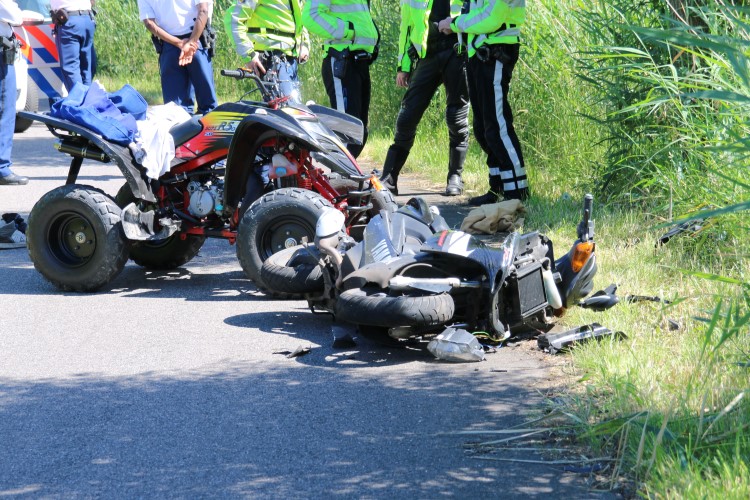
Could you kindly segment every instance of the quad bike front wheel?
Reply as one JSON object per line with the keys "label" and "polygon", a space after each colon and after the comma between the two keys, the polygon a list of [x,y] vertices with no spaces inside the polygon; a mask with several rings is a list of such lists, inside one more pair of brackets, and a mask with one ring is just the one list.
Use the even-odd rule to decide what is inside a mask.
{"label": "quad bike front wheel", "polygon": [[346,290],[340,294],[336,303],[336,318],[356,324],[384,327],[422,327],[437,326],[450,321],[456,311],[452,296],[445,293],[434,294],[420,293],[389,295],[386,290],[374,287],[365,287]]}
{"label": "quad bike front wheel", "polygon": [[299,188],[282,188],[266,194],[254,202],[242,217],[238,228],[237,245],[237,256],[246,275],[253,280],[258,288],[267,289],[261,275],[262,263],[276,252],[299,245],[305,236],[311,243],[314,238],[317,219],[325,208],[332,207],[331,203],[316,192]]}
{"label": "quad bike front wheel", "polygon": [[[160,270],[170,270],[178,268],[193,259],[199,252],[207,238],[203,235],[185,234],[178,232],[165,239],[157,241],[145,241],[133,242],[129,255],[130,259],[138,265],[147,269]],[[118,206],[123,208],[136,200],[127,182],[119,190],[115,198]]]}
{"label": "quad bike front wheel", "polygon": [[128,257],[128,244],[120,224],[120,209],[112,198],[100,190],[92,187],[72,184],[59,187],[47,193],[34,205],[28,220],[27,239],[28,250],[35,267],[47,280],[62,290],[84,292],[95,291],[115,278],[123,269]]}

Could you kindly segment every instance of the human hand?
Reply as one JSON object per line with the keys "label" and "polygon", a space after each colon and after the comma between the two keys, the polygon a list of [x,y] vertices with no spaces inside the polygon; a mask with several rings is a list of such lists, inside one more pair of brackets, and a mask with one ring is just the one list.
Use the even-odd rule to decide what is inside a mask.
{"label": "human hand", "polygon": [[399,87],[407,88],[409,84],[410,80],[410,73],[406,72],[399,71],[398,73],[397,71],[396,81],[396,85]]}
{"label": "human hand", "polygon": [[258,76],[262,76],[265,75],[266,71],[260,60],[259,54],[255,54],[251,60],[244,66]]}
{"label": "human hand", "polygon": [[179,65],[183,66],[187,65],[191,63],[194,55],[198,48],[198,44],[195,42],[190,42],[189,40],[185,40],[182,44],[180,54],[178,60]]}
{"label": "human hand", "polygon": [[438,25],[438,30],[442,33],[448,35],[452,34],[454,32],[452,27],[451,25],[452,21],[452,17],[447,17],[439,22]]}
{"label": "human hand", "polygon": [[309,58],[309,51],[307,47],[304,46],[300,48],[298,59],[300,63],[305,63]]}

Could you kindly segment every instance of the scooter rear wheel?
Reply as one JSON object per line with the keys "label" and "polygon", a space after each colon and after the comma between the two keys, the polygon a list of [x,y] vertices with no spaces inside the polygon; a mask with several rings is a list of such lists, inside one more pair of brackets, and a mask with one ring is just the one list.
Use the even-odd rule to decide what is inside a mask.
{"label": "scooter rear wheel", "polygon": [[449,294],[389,295],[385,290],[373,287],[346,290],[340,294],[336,303],[336,317],[341,320],[357,324],[388,327],[413,327],[436,326],[446,323],[453,317],[455,310],[453,299]]}

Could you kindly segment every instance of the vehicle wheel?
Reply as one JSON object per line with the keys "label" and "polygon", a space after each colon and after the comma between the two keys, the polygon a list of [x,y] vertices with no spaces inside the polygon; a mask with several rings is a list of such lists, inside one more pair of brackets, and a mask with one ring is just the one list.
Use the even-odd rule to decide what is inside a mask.
{"label": "vehicle wheel", "polygon": [[313,241],[317,219],[325,208],[332,207],[331,203],[315,192],[299,188],[282,188],[266,194],[252,204],[242,217],[238,227],[237,248],[237,256],[242,267],[247,276],[254,281],[259,288],[267,288],[263,281],[260,273],[263,262],[275,252],[301,244],[303,237],[307,237],[309,242]]}
{"label": "vehicle wheel", "polygon": [[[29,77],[27,83],[26,103],[25,101],[24,111],[33,112],[37,112],[39,109],[39,104],[37,87]],[[21,133],[27,130],[33,124],[33,120],[22,118],[17,115],[16,118],[14,132],[17,133]]]}
{"label": "vehicle wheel", "polygon": [[[398,209],[398,205],[392,193],[386,189],[374,192],[370,199],[373,208],[367,213],[370,218],[380,213],[381,210],[386,210],[390,212],[394,212]],[[340,194],[344,194],[359,188],[359,183],[348,178],[340,177],[333,177],[328,180],[334,189]]]}
{"label": "vehicle wheel", "polygon": [[347,290],[339,295],[336,305],[336,318],[342,320],[357,324],[364,324],[374,326],[394,327],[403,326],[434,326],[446,323],[453,317],[455,310],[453,299],[448,293],[426,295],[406,294],[393,296],[389,295],[382,289],[370,287]]}
{"label": "vehicle wheel", "polygon": [[[134,263],[147,269],[160,270],[170,270],[178,268],[193,259],[199,252],[206,240],[206,236],[180,233],[178,232],[166,239],[152,242],[144,241],[134,242],[130,249],[129,257]],[[119,207],[123,208],[136,200],[128,184],[127,183],[120,188],[115,198]]]}
{"label": "vehicle wheel", "polygon": [[272,254],[262,265],[260,274],[261,280],[265,285],[266,289],[274,296],[278,298],[301,298],[303,294],[324,291],[324,282],[322,272],[318,264],[321,254],[315,246],[295,246]]}
{"label": "vehicle wheel", "polygon": [[90,186],[74,185],[65,185],[48,192],[34,206],[30,214],[26,236],[29,253],[36,269],[49,281],[62,290],[86,292],[93,291],[108,283],[121,272],[128,258],[128,244],[120,224],[120,209],[112,198],[101,191]]}

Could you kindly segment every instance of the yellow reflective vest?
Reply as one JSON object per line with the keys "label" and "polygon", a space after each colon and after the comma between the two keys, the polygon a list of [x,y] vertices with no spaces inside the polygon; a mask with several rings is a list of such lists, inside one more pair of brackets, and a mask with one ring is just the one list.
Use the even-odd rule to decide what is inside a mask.
{"label": "yellow reflective vest", "polygon": [[306,31],[303,27],[300,0],[241,0],[227,10],[224,15],[224,24],[226,33],[233,41],[238,54],[247,62],[258,52],[278,50],[290,56],[298,57],[299,51],[303,46],[309,48],[309,39]]}
{"label": "yellow reflective vest", "polygon": [[483,45],[500,44],[513,44],[519,42],[520,30],[525,21],[526,12],[525,7],[525,0],[471,0],[468,13],[462,14],[452,20],[452,27],[455,32],[468,34],[468,53],[469,57],[473,56],[477,49]]}
{"label": "yellow reflective vest", "polygon": [[372,18],[367,0],[306,0],[302,13],[303,24],[309,31],[323,39],[323,50],[330,48],[341,51],[347,48],[351,50],[364,50],[371,54],[378,41],[378,33]]}
{"label": "yellow reflective vest", "polygon": [[[427,43],[429,28],[429,18],[432,10],[433,0],[401,0],[401,19],[399,41],[399,50],[397,64],[397,71],[411,72],[413,62],[409,56],[410,47],[414,48],[416,55],[420,58],[425,58],[427,51]],[[464,0],[451,0],[450,8],[451,16],[455,18],[460,12]]]}

